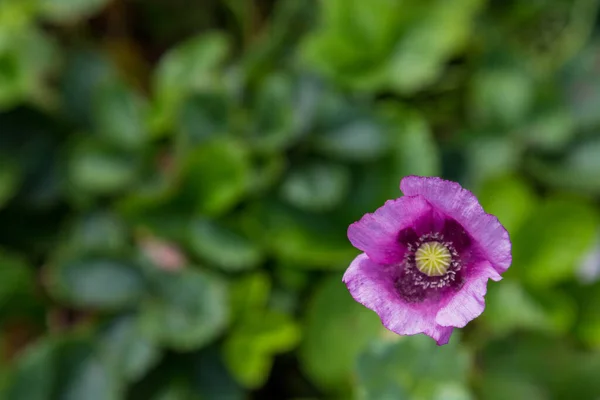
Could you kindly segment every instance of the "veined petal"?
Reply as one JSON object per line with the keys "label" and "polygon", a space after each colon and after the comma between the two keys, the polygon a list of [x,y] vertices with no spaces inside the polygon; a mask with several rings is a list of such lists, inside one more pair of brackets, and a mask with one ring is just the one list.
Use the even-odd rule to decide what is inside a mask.
{"label": "veined petal", "polygon": [[488,261],[482,261],[477,264],[469,267],[465,283],[458,292],[452,296],[449,300],[438,312],[435,318],[436,323],[443,326],[462,328],[469,322],[480,315],[484,311],[485,305],[484,297],[487,291],[487,284],[489,279],[496,281],[502,280],[501,277]]}
{"label": "veined petal", "polygon": [[508,233],[495,216],[485,213],[475,196],[469,191],[463,188],[457,183],[448,181],[435,177],[427,177],[409,176],[402,179],[400,188],[406,196],[422,196],[434,207],[458,222],[477,243],[487,258],[499,274],[509,268],[512,260],[510,239]]}
{"label": "veined petal", "polygon": [[423,333],[431,337],[440,345],[447,344],[454,329],[450,326],[440,326],[435,320],[440,305],[432,302],[414,303],[407,303],[399,295],[395,287],[395,280],[398,273],[393,269],[399,266],[377,264],[364,253],[355,258],[343,276],[343,280],[355,300],[378,314],[384,326],[388,329],[400,335],[411,335]]}
{"label": "veined petal", "polygon": [[406,249],[398,239],[399,233],[406,228],[411,227],[420,219],[425,217],[433,211],[431,206],[422,196],[406,196],[393,200],[389,200],[372,214],[366,214],[358,221],[350,225],[348,229],[348,237],[353,246],[363,251],[375,262],[381,264],[389,264],[401,262]]}

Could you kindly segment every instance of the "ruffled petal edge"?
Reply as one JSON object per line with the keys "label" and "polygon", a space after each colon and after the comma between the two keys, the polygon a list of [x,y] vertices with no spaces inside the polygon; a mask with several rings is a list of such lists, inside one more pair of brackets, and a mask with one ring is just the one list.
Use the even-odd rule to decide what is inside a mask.
{"label": "ruffled petal edge", "polygon": [[479,245],[484,254],[498,273],[502,273],[510,267],[512,260],[510,235],[495,216],[486,213],[474,194],[457,183],[434,177],[407,176],[403,178],[400,184],[401,191],[407,196],[422,196],[432,205],[461,224],[466,231]]}
{"label": "ruffled petal edge", "polygon": [[364,253],[356,257],[346,271],[342,279],[354,299],[361,304],[377,313],[385,327],[389,330],[400,335],[412,335],[423,333],[434,339],[438,345],[447,344],[453,331],[453,326],[443,326],[435,322],[438,305],[422,303],[416,304],[409,304],[402,300],[396,292],[393,279],[393,274],[388,270],[394,266],[379,265],[373,261]]}
{"label": "ruffled petal edge", "polygon": [[400,262],[404,256],[405,248],[398,240],[399,232],[415,224],[417,220],[433,210],[431,206],[422,196],[404,196],[387,202],[373,213],[367,213],[358,221],[349,226],[347,234],[349,239],[353,246],[364,252],[374,261],[381,264],[390,264]]}

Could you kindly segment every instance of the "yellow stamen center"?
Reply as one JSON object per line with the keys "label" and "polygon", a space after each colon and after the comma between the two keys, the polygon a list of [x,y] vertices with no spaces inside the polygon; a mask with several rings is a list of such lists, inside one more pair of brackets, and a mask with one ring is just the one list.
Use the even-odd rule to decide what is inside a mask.
{"label": "yellow stamen center", "polygon": [[421,272],[429,276],[441,276],[446,273],[451,263],[452,259],[450,251],[442,244],[436,241],[429,242],[426,242],[420,245],[415,254],[416,267]]}

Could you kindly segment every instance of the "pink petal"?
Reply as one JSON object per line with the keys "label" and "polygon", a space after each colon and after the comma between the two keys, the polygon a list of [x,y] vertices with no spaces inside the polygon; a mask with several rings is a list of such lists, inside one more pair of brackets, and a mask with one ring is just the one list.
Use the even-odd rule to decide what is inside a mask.
{"label": "pink petal", "polygon": [[372,214],[366,214],[358,221],[350,225],[348,229],[348,237],[353,246],[365,252],[371,260],[381,264],[389,264],[401,262],[406,248],[398,240],[399,231],[414,225],[416,221],[432,213],[432,206],[422,196],[406,196],[393,200],[389,200]]}
{"label": "pink petal", "polygon": [[488,261],[483,261],[475,265],[470,266],[468,275],[465,283],[458,293],[454,294],[452,298],[439,310],[435,318],[436,323],[442,326],[462,328],[469,322],[480,315],[484,311],[485,305],[484,295],[486,294],[488,278],[497,281],[503,279]]}
{"label": "pink petal", "polygon": [[383,325],[388,329],[400,335],[411,335],[423,333],[435,339],[438,345],[447,344],[453,331],[453,327],[443,326],[436,323],[435,319],[439,306],[437,302],[409,303],[405,302],[398,294],[394,284],[397,273],[394,269],[400,267],[393,265],[381,265],[374,262],[364,253],[355,258],[343,276],[343,281],[347,286],[353,298],[358,302],[377,313],[381,319]]}
{"label": "pink petal", "polygon": [[448,181],[435,177],[427,177],[409,176],[402,179],[400,187],[405,196],[422,196],[437,209],[441,211],[449,217],[455,219],[469,234],[477,242],[487,258],[498,273],[504,272],[510,265],[512,260],[510,239],[508,233],[495,216],[485,213],[475,196],[469,191],[463,188],[457,183]]}

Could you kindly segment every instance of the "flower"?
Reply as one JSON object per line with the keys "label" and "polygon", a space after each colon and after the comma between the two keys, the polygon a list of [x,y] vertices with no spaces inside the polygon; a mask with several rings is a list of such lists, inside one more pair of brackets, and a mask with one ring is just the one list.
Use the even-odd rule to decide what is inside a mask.
{"label": "flower", "polygon": [[423,333],[435,339],[439,346],[448,343],[454,328],[461,328],[482,313],[485,307],[484,296],[486,292],[488,279],[499,281],[502,273],[508,269],[512,261],[511,244],[508,233],[495,216],[485,213],[475,196],[457,183],[434,177],[409,176],[402,179],[400,186],[404,196],[394,200],[389,200],[372,214],[367,214],[348,228],[348,237],[353,246],[364,252],[355,258],[343,276],[343,280],[355,300],[377,313],[386,328],[400,335],[411,335]]}

